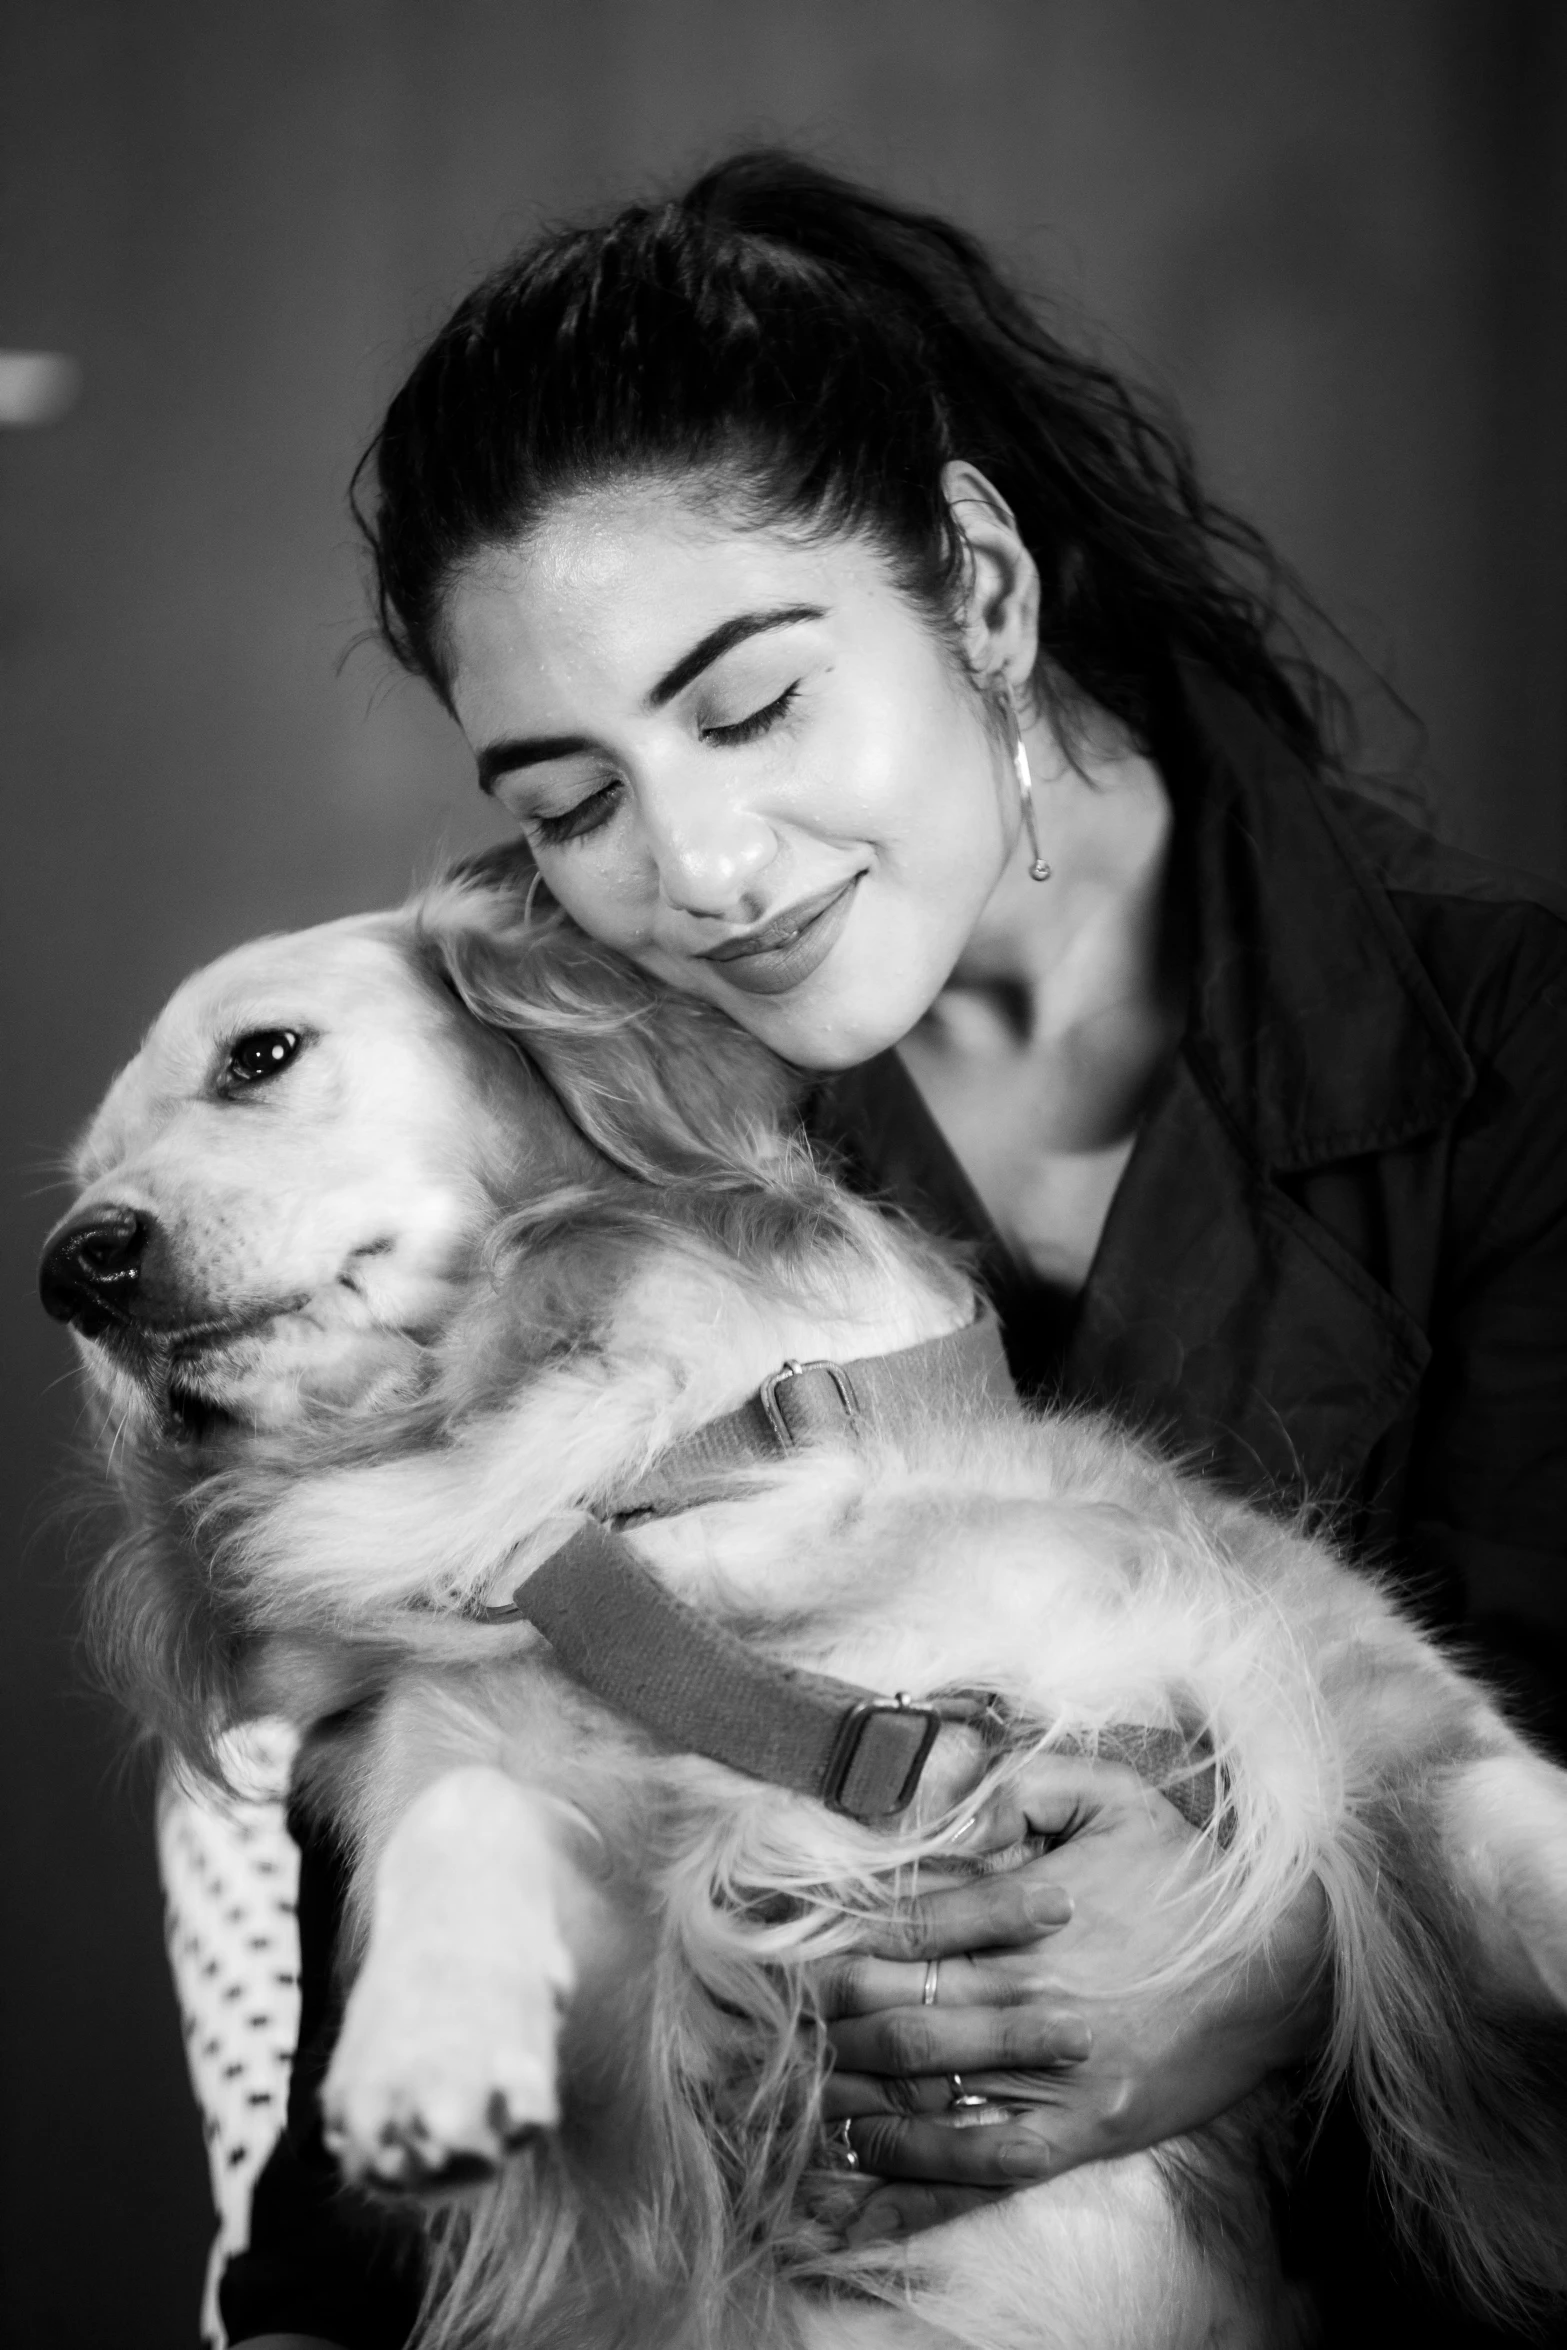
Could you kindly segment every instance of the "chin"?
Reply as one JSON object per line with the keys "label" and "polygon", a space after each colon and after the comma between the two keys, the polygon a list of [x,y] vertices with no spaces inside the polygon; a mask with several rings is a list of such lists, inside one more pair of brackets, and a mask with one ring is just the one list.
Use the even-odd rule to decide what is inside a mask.
{"label": "chin", "polygon": [[777,998],[748,1005],[745,1016],[728,1005],[738,1024],[794,1068],[827,1076],[859,1066],[897,1045],[919,1023],[930,1003],[911,990],[907,1002],[864,1004],[844,1001],[841,990],[822,991],[821,1001],[807,1001],[804,987],[799,1002]]}

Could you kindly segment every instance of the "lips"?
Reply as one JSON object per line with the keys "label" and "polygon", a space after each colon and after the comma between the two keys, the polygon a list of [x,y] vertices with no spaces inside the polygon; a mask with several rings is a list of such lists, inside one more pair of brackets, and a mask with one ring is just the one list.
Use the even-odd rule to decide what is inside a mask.
{"label": "lips", "polygon": [[725,981],[745,993],[759,995],[781,994],[802,983],[826,958],[846,923],[860,877],[856,874],[846,881],[786,909],[755,930],[712,949],[699,959],[720,967]]}

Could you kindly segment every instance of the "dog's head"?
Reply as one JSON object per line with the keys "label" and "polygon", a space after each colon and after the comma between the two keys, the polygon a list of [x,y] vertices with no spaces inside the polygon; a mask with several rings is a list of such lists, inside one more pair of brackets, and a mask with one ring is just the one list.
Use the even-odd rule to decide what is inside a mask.
{"label": "dog's head", "polygon": [[351,1406],[407,1388],[424,1344],[454,1307],[484,1234],[525,1176],[543,1184],[569,1174],[588,1154],[523,1059],[467,1017],[417,947],[415,922],[406,915],[365,917],[243,946],[179,988],[113,1086],[76,1152],[77,1201],[47,1241],[39,1279],[43,1304],[81,1339],[90,1378],[122,1422],[194,1438],[226,1420],[261,1429],[288,1425],[305,1402]]}
{"label": "dog's head", "polygon": [[74,1157],[79,1196],[46,1242],[39,1283],[46,1310],[72,1327],[112,1426],[146,1442],[198,1444],[224,1431],[277,1432],[321,1411],[362,1415],[416,1395],[437,1340],[470,1291],[484,1245],[506,1214],[575,1186],[687,1184],[694,1195],[761,1176],[787,1086],[771,1057],[705,1007],[671,1002],[552,913],[532,906],[513,856],[498,852],[458,870],[395,913],[359,917],[246,945],[193,976],[175,993],[94,1118]]}

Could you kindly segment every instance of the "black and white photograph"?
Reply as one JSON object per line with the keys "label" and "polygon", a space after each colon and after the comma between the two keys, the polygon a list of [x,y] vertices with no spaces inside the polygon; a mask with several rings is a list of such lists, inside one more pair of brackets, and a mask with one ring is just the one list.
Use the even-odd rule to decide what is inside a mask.
{"label": "black and white photograph", "polygon": [[0,2339],[26,2350],[1541,2350],[1567,2342],[1567,7],[1535,0],[14,0],[0,14],[0,729],[7,1172]]}

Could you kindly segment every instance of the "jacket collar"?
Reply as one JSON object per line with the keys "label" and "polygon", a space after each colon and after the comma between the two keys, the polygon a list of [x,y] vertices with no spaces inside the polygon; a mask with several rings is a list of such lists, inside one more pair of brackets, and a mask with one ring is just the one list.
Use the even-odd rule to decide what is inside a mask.
{"label": "jacket collar", "polygon": [[1257,1162],[1275,1172],[1295,1172],[1411,1141],[1448,1123],[1473,1088],[1475,1072],[1401,925],[1380,879],[1329,789],[1269,731],[1238,695],[1192,664],[1182,664],[1158,752],[1176,807],[1182,893],[1190,921],[1191,991],[1186,1053]]}

